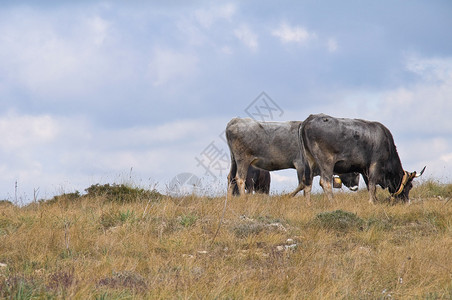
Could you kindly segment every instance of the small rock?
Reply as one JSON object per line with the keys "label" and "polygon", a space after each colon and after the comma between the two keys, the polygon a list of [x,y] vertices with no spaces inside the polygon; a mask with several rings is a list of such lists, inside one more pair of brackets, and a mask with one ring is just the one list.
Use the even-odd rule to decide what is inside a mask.
{"label": "small rock", "polygon": [[292,244],[290,245],[286,245],[285,248],[287,250],[292,250],[296,249],[298,245],[296,244]]}
{"label": "small rock", "polygon": [[282,246],[280,245],[276,247],[276,251],[280,252],[284,250],[285,248]]}
{"label": "small rock", "polygon": [[192,273],[195,277],[199,277],[204,273],[204,269],[201,267],[195,267],[191,270]]}
{"label": "small rock", "polygon": [[7,264],[1,263],[0,264],[0,268],[6,268],[7,266]]}
{"label": "small rock", "polygon": [[272,223],[266,226],[268,226],[268,227],[277,229],[278,230],[285,232],[287,232],[287,229],[280,223]]}
{"label": "small rock", "polygon": [[201,251],[197,251],[198,254],[207,254],[208,252],[209,251],[202,250]]}
{"label": "small rock", "polygon": [[45,271],[46,270],[42,268],[41,269],[37,269],[33,272],[38,275],[42,275]]}
{"label": "small rock", "polygon": [[111,227],[106,230],[106,233],[110,234],[115,232],[119,230],[120,228],[120,226],[113,226],[115,227]]}
{"label": "small rock", "polygon": [[286,244],[291,245],[289,244],[294,244],[294,240],[290,238],[286,240]]}
{"label": "small rock", "polygon": [[246,221],[250,221],[251,222],[255,220],[251,218],[249,218],[245,215],[241,215],[239,218],[242,220]]}

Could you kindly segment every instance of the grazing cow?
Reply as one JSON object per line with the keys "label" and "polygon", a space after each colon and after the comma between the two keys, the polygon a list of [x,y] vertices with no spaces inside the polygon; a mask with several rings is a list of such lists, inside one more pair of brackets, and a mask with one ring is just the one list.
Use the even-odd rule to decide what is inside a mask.
{"label": "grazing cow", "polygon": [[[270,182],[271,180],[269,171],[256,168],[250,165],[247,174],[245,182],[245,188],[248,193],[256,193],[269,194],[270,188]],[[233,190],[233,195],[238,195],[239,193],[238,187],[234,179],[232,184],[234,185]]]}
{"label": "grazing cow", "polygon": [[[300,128],[300,135],[309,169],[318,168],[321,176],[320,183],[328,198],[332,200],[331,178],[334,172],[344,173],[353,172],[361,173],[369,191],[371,204],[376,201],[376,185],[387,188],[393,196],[404,201],[408,200],[413,178],[421,176],[425,168],[419,173],[404,171],[394,143],[392,135],[388,129],[380,123],[356,119],[341,119],[322,114],[317,115],[311,115],[305,120]],[[308,170],[306,174],[311,174],[307,176],[305,184],[308,186],[312,184],[312,172]]]}
{"label": "grazing cow", "polygon": [[[245,182],[247,175],[248,169],[250,165],[264,170],[272,171],[292,168],[297,170],[299,186],[291,193],[292,197],[305,187],[304,183],[305,169],[305,163],[299,137],[299,128],[303,122],[298,121],[280,122],[259,122],[252,119],[233,118],[227,125],[226,130],[226,136],[231,155],[231,168],[228,177],[228,193],[232,194],[236,181],[239,192],[242,196],[245,192]],[[351,180],[343,179],[344,184],[350,187],[357,185],[359,178],[359,174],[355,174],[356,179],[352,184],[348,185]],[[309,203],[310,189],[305,189],[305,194]]]}

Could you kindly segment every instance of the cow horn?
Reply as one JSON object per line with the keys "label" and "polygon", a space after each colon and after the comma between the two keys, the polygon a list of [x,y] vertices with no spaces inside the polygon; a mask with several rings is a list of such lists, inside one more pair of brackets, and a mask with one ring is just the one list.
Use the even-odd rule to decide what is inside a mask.
{"label": "cow horn", "polygon": [[405,186],[409,179],[409,176],[407,171],[404,171],[404,175],[403,176],[402,181],[399,188],[393,195],[393,196],[397,196],[401,194]]}
{"label": "cow horn", "polygon": [[421,171],[420,173],[415,175],[415,178],[420,177],[424,172],[426,168],[426,166],[424,166],[424,167]]}

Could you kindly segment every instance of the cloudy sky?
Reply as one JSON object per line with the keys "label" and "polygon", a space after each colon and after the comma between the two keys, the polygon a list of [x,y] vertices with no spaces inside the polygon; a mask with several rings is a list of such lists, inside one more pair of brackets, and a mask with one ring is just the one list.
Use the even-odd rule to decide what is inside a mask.
{"label": "cloudy sky", "polygon": [[[452,182],[452,3],[448,1],[285,1],[218,1],[211,3],[204,1],[38,1],[2,1],[0,6],[0,199],[27,202],[36,198],[48,198],[61,193],[80,191],[95,183],[130,183],[147,188],[156,186],[161,192],[171,188],[172,179],[187,180],[186,172],[202,179],[204,188],[222,191],[226,181],[229,153],[222,134],[228,121],[236,116],[278,121],[303,120],[311,113],[325,113],[340,117],[361,118],[380,121],[392,131],[404,168],[411,171],[427,166],[425,177],[446,182]],[[272,191],[291,191],[296,185],[295,171],[272,172]]]}

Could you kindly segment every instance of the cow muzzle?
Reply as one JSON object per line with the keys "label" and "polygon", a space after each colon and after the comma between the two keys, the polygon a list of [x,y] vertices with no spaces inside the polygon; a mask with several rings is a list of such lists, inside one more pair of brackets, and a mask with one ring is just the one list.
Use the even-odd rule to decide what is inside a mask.
{"label": "cow muzzle", "polygon": [[352,191],[357,191],[359,187],[356,185],[348,188]]}

